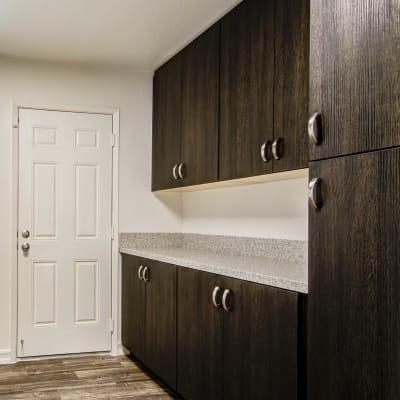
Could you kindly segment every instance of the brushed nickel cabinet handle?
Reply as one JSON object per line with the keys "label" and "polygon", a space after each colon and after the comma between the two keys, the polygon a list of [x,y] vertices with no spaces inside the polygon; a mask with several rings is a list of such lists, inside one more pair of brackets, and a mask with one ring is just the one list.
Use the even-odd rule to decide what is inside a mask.
{"label": "brushed nickel cabinet handle", "polygon": [[310,140],[314,145],[318,145],[321,143],[322,139],[322,116],[320,112],[317,112],[313,114],[309,120],[308,125],[308,135]]}
{"label": "brushed nickel cabinet handle", "polygon": [[186,165],[184,163],[180,163],[178,167],[178,175],[180,179],[184,179],[186,175]]}
{"label": "brushed nickel cabinet handle", "polygon": [[175,164],[172,169],[172,174],[174,179],[177,180],[179,178],[177,172],[178,165],[176,164]]}
{"label": "brushed nickel cabinet handle", "polygon": [[220,308],[222,304],[217,300],[217,296],[219,296],[221,292],[221,288],[218,286],[216,286],[213,291],[212,294],[212,300],[213,304],[216,308]]}
{"label": "brushed nickel cabinet handle", "polygon": [[271,159],[270,152],[271,142],[269,141],[267,141],[263,143],[260,148],[260,154],[262,161],[266,163],[270,161]]}
{"label": "brushed nickel cabinet handle", "polygon": [[137,276],[138,274],[138,279],[141,280],[143,280],[143,277],[142,272],[144,268],[144,266],[142,265],[140,265],[138,271]]}
{"label": "brushed nickel cabinet handle", "polygon": [[308,193],[309,203],[312,208],[317,209],[322,207],[321,192],[320,187],[321,179],[319,178],[314,178],[309,182]]}
{"label": "brushed nickel cabinet handle", "polygon": [[225,289],[222,298],[222,305],[224,309],[226,312],[230,312],[232,308],[232,306],[227,303],[228,299],[228,298],[231,294],[232,293],[231,290],[227,289]]}
{"label": "brushed nickel cabinet handle", "polygon": [[283,140],[282,138],[278,138],[274,140],[272,146],[272,153],[275,160],[278,160],[282,158],[283,154]]}
{"label": "brushed nickel cabinet handle", "polygon": [[147,282],[150,280],[149,272],[149,269],[146,265],[143,270],[143,279],[146,283]]}

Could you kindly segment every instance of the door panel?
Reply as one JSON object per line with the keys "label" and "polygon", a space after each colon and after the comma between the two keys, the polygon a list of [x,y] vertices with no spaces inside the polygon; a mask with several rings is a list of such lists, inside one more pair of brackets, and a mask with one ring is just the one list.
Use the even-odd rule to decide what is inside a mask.
{"label": "door panel", "polygon": [[144,343],[145,333],[145,284],[143,280],[139,280],[138,273],[140,266],[144,264],[142,259],[129,255],[122,255],[122,302],[121,306],[122,330],[122,344],[136,357],[141,360],[145,359]]}
{"label": "door panel", "polygon": [[278,172],[307,167],[308,151],[307,124],[308,117],[309,55],[309,0],[299,0],[294,2],[289,0],[280,0],[275,3],[276,10],[275,33],[275,76],[274,99],[274,139],[281,138],[283,142],[282,157],[278,160],[273,159],[273,171]]}
{"label": "door panel", "polygon": [[145,327],[145,355],[143,362],[148,366],[169,385],[174,389],[176,386],[176,284],[176,267],[172,265],[152,260],[145,260],[145,265],[149,270],[149,280],[146,284]]}
{"label": "door panel", "polygon": [[182,107],[181,114],[182,118],[181,155],[181,161],[186,165],[185,177],[182,181],[182,185],[186,186],[217,181],[218,175],[218,112],[219,90],[219,24],[216,24],[198,38],[182,51]]}
{"label": "door panel", "polygon": [[392,400],[400,398],[399,378],[400,374],[400,274],[398,262],[400,255],[398,240],[400,236],[400,212],[398,207],[400,188],[399,170],[400,160],[400,148],[310,163],[310,178],[319,177],[321,181],[322,207],[317,211],[309,210],[309,232],[310,242],[309,257],[308,362],[308,387],[310,400],[334,400],[338,399],[359,400],[379,398]]}
{"label": "door panel", "polygon": [[178,365],[177,384],[177,390],[185,398],[193,400],[216,400],[222,398],[223,370],[222,366],[223,310],[214,308],[212,300],[213,289],[217,286],[222,287],[221,278],[216,275],[185,268],[178,268],[178,319],[177,323],[178,353],[177,361]]}
{"label": "door panel", "polygon": [[[19,231],[18,245],[18,357],[110,350],[111,342],[110,323],[111,311],[111,236],[112,148],[111,144],[112,116],[107,115],[20,109],[19,144]],[[29,251],[21,251],[21,245],[26,242],[30,245]],[[22,238],[23,230],[29,230],[29,238]]]}
{"label": "door panel", "polygon": [[260,148],[264,142],[273,140],[274,57],[274,0],[246,0],[238,6],[230,13],[222,19],[221,26],[220,105],[219,171],[219,179],[224,180],[264,174],[272,172],[272,162],[263,162],[260,155]]}
{"label": "door panel", "polygon": [[179,53],[155,72],[153,83],[153,128],[152,159],[152,190],[158,190],[180,186],[181,180],[174,179],[172,172],[174,165],[180,163],[181,113],[181,56]]}
{"label": "door panel", "polygon": [[254,400],[267,398],[285,400],[297,399],[298,312],[298,294],[275,288],[234,279],[224,278],[224,287],[232,291],[232,295],[228,299],[228,304],[232,306],[232,311],[224,313],[224,380],[224,398],[231,399],[249,399]]}
{"label": "door panel", "polygon": [[310,159],[314,160],[384,148],[400,144],[400,86],[398,60],[400,53],[399,45],[400,27],[400,8],[397,0],[386,0],[367,2],[340,0],[317,0],[311,2],[310,97],[310,114],[320,111],[323,117],[323,137],[320,146],[310,145]]}

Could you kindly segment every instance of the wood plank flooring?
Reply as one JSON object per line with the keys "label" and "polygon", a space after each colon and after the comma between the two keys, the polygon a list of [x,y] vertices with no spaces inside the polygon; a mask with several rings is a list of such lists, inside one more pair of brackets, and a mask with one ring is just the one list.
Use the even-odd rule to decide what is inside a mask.
{"label": "wood plank flooring", "polygon": [[76,399],[124,399],[155,400],[178,399],[171,391],[142,368],[140,364],[129,357],[123,356],[96,355],[96,356],[73,357],[21,362],[11,365],[0,365],[0,399],[59,399],[63,400]]}

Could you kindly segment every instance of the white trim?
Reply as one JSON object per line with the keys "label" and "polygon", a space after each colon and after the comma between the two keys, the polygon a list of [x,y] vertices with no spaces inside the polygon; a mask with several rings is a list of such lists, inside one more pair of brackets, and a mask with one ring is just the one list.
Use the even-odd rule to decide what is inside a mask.
{"label": "white trim", "polygon": [[0,349],[0,365],[3,364],[12,364],[16,362],[16,361],[12,359],[12,354],[11,349]]}
{"label": "white trim", "polygon": [[111,298],[111,317],[114,321],[114,330],[111,335],[111,354],[118,354],[119,316],[119,236],[119,141],[120,126],[119,109],[115,108],[105,108],[82,106],[39,104],[15,101],[11,101],[12,162],[12,203],[11,201],[12,214],[11,235],[12,233],[11,248],[11,252],[12,256],[11,261],[12,268],[11,277],[11,288],[12,292],[11,307],[11,341],[10,358],[9,362],[17,362],[17,324],[18,284],[17,273],[18,261],[17,240],[18,218],[18,155],[19,145],[18,141],[19,133],[19,109],[24,108],[53,111],[86,113],[95,114],[103,114],[112,116],[113,132],[116,138],[116,143],[112,150],[113,155],[112,160],[113,173],[112,182],[112,222],[114,231],[116,234],[112,243],[112,269],[111,273],[112,277],[111,286],[112,293]]}

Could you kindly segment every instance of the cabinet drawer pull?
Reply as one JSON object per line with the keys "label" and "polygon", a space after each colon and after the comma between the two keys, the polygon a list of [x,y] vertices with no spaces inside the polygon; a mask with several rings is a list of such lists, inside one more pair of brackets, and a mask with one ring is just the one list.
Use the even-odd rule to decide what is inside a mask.
{"label": "cabinet drawer pull", "polygon": [[321,192],[320,187],[321,179],[319,178],[314,178],[310,181],[308,189],[308,196],[310,205],[315,209],[321,208],[322,204],[321,197]]}
{"label": "cabinet drawer pull", "polygon": [[217,301],[217,296],[219,296],[221,292],[221,288],[218,286],[216,286],[213,291],[212,294],[212,300],[213,304],[216,308],[220,308],[222,304],[221,303],[218,299]]}
{"label": "cabinet drawer pull", "polygon": [[270,161],[271,159],[270,150],[271,146],[271,142],[269,141],[267,141],[263,143],[260,148],[260,154],[262,161],[266,163]]}
{"label": "cabinet drawer pull", "polygon": [[232,305],[230,305],[227,303],[232,292],[228,289],[225,289],[222,298],[222,305],[224,309],[226,312],[230,312],[232,309]]}
{"label": "cabinet drawer pull", "polygon": [[179,178],[177,172],[178,165],[176,164],[175,164],[172,169],[172,174],[174,179],[177,180]]}
{"label": "cabinet drawer pull", "polygon": [[278,160],[282,158],[283,154],[283,140],[282,138],[278,138],[273,142],[272,147],[272,153],[275,160]]}
{"label": "cabinet drawer pull", "polygon": [[320,112],[317,112],[313,114],[309,120],[308,125],[308,135],[311,142],[316,145],[320,144],[322,140],[322,116]]}
{"label": "cabinet drawer pull", "polygon": [[178,167],[178,175],[180,179],[184,179],[186,175],[186,165],[184,163],[180,163]]}
{"label": "cabinet drawer pull", "polygon": [[138,270],[138,274],[137,272],[138,278],[139,280],[143,280],[143,276],[142,273],[144,266],[142,265],[141,264]]}
{"label": "cabinet drawer pull", "polygon": [[144,267],[142,277],[143,275],[143,279],[146,283],[147,282],[150,280],[149,271],[150,271],[148,267],[146,267],[148,266]]}

